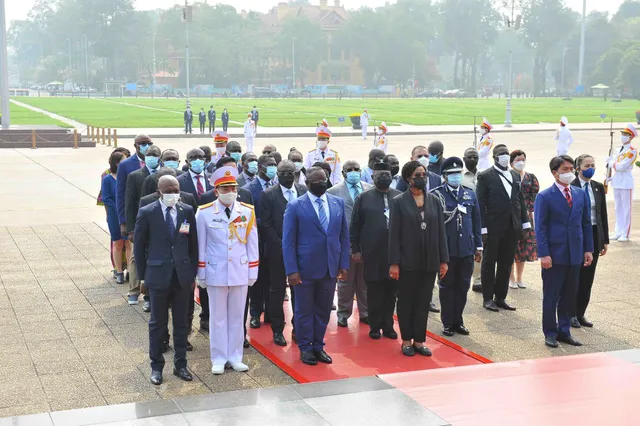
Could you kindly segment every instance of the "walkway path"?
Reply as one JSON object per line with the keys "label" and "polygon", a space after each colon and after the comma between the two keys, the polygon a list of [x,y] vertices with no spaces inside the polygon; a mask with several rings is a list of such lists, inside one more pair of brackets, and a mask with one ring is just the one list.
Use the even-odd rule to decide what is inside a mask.
{"label": "walkway path", "polygon": [[10,99],[10,102],[27,109],[37,112],[64,123],[69,125],[81,132],[87,127],[87,125],[74,120],[54,113],[16,100],[14,99]]}

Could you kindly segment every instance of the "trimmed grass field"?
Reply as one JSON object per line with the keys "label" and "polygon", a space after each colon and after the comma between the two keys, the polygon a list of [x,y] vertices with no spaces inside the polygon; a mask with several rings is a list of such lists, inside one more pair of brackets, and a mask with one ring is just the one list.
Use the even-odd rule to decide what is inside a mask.
{"label": "trimmed grass field", "polygon": [[[491,122],[500,123],[504,121],[505,99],[326,99],[199,99],[193,98],[191,103],[194,114],[194,130],[198,127],[197,114],[201,107],[207,111],[212,103],[218,115],[217,125],[221,127],[220,118],[223,108],[228,108],[232,127],[240,127],[253,105],[257,105],[260,112],[259,126],[272,127],[312,127],[326,117],[332,127],[339,127],[338,116],[347,117],[343,126],[350,126],[349,114],[358,113],[367,108],[374,122],[386,121],[388,125],[408,124],[413,125],[472,125],[475,115],[479,121],[486,116]],[[181,127],[185,101],[180,99],[120,98],[94,99],[74,98],[22,97],[20,101],[90,125],[117,128],[172,128]],[[617,121],[635,121],[635,112],[640,109],[640,101],[624,99],[621,103],[605,102],[600,98],[579,98],[569,101],[553,98],[512,99],[512,121],[516,124],[545,123],[556,123],[563,114],[573,123],[600,122],[603,113]]]}
{"label": "trimmed grass field", "polygon": [[66,128],[71,127],[66,124],[51,118],[45,115],[11,103],[10,105],[11,125],[55,125]]}

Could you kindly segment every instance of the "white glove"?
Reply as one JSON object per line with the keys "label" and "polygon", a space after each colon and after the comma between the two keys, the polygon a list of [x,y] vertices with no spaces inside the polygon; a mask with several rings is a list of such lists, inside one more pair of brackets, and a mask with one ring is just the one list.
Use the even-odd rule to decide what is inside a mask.
{"label": "white glove", "polygon": [[249,287],[253,286],[256,283],[257,279],[249,279],[248,283]]}
{"label": "white glove", "polygon": [[205,289],[206,287],[206,281],[207,280],[203,279],[196,278],[196,283],[198,287]]}

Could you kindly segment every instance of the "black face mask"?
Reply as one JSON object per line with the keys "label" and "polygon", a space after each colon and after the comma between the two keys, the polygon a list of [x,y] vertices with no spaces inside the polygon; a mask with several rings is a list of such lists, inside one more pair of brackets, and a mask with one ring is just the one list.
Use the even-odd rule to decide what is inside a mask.
{"label": "black face mask", "polygon": [[423,177],[418,177],[413,179],[413,184],[412,186],[417,189],[420,189],[425,190],[426,186],[426,179]]}
{"label": "black face mask", "polygon": [[380,189],[381,190],[385,190],[389,188],[392,181],[392,177],[387,174],[383,174],[385,175],[374,176],[374,181],[376,188]]}
{"label": "black face mask", "polygon": [[318,182],[308,183],[308,187],[311,193],[317,197],[322,197],[320,196],[324,195],[327,190],[328,186],[328,181],[324,181]]}
{"label": "black face mask", "polygon": [[293,184],[295,179],[294,175],[290,175],[278,174],[278,180],[281,185],[287,188],[291,188]]}
{"label": "black face mask", "polygon": [[393,166],[395,167],[391,167],[391,174],[392,176],[396,176],[399,172],[400,169],[399,166]]}
{"label": "black face mask", "polygon": [[472,170],[476,168],[477,166],[478,160],[474,159],[464,160],[465,166],[468,170]]}

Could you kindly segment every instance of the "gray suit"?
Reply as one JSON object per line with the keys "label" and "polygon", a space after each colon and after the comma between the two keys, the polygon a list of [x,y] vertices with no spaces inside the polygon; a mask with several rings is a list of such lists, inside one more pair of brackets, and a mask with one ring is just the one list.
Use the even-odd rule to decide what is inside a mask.
{"label": "gray suit", "polygon": [[[364,264],[351,261],[348,274],[346,281],[338,281],[338,304],[337,313],[338,319],[347,319],[352,315],[354,294],[356,297],[360,319],[368,318],[367,295],[366,284],[364,278]],[[344,202],[345,216],[350,224],[354,206],[354,201],[349,190],[350,185],[345,180],[330,188],[326,193],[342,198]],[[361,181],[362,191],[366,191],[374,188],[371,184]]]}

